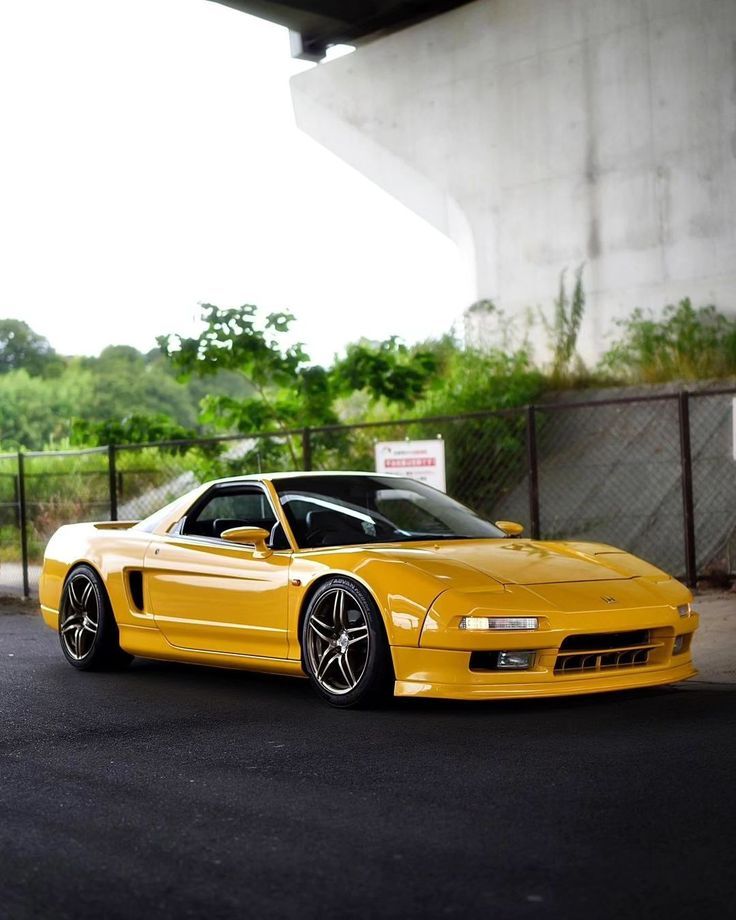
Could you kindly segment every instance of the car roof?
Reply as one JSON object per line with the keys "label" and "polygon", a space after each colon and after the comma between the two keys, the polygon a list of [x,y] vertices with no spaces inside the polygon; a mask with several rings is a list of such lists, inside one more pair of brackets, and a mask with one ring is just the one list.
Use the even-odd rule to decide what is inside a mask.
{"label": "car roof", "polygon": [[347,470],[337,471],[320,471],[292,471],[268,472],[253,474],[247,474],[215,480],[213,482],[221,483],[257,481],[273,481],[296,478],[306,476],[331,478],[329,477],[360,476],[373,477],[378,476],[402,479],[406,477],[399,474],[387,473],[377,473],[373,471],[351,471]]}

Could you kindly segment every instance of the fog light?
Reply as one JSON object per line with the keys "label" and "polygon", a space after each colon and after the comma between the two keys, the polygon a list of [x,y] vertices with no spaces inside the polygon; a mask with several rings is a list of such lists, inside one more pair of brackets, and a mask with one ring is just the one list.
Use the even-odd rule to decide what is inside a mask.
{"label": "fog light", "polygon": [[688,604],[678,606],[677,611],[680,617],[687,617],[691,615],[691,606],[688,602]]}
{"label": "fog light", "polygon": [[528,669],[532,666],[534,655],[534,651],[517,651],[502,651],[498,653],[497,666],[500,669],[508,669],[521,670]]}
{"label": "fog light", "polygon": [[673,654],[676,655],[682,653],[685,643],[685,635],[676,636],[673,647]]}
{"label": "fog light", "polygon": [[461,618],[460,625],[460,629],[477,630],[532,630],[538,628],[538,618],[534,617],[487,617],[469,616]]}

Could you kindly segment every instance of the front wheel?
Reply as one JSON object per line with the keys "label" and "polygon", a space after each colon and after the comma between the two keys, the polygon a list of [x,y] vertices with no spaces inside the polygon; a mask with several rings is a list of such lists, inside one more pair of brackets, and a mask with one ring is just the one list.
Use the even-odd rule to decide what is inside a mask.
{"label": "front wheel", "polygon": [[80,565],[71,572],[66,581],[62,593],[59,620],[59,637],[62,650],[68,662],[74,667],[81,670],[107,670],[125,667],[133,658],[120,648],[118,630],[104,584],[99,576],[90,566]]}
{"label": "front wheel", "polygon": [[379,702],[390,695],[394,678],[389,649],[379,611],[369,593],[359,584],[343,577],[335,577],[321,585],[310,600],[302,626],[302,642],[303,664],[313,686],[320,696],[332,704],[343,708],[366,705]]}

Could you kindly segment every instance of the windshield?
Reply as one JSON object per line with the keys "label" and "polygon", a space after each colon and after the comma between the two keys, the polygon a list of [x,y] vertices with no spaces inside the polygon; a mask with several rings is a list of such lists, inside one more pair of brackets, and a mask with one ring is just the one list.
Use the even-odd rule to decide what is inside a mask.
{"label": "windshield", "polygon": [[440,492],[419,482],[404,478],[355,474],[330,476],[306,475],[273,482],[299,547],[305,548],[419,540],[447,540],[504,537],[503,532],[467,508]]}

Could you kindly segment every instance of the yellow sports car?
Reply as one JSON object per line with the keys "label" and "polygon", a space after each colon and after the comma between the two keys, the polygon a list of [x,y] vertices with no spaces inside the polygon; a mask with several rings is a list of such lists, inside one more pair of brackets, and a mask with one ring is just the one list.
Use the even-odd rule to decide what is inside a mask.
{"label": "yellow sports car", "polygon": [[492,699],[565,695],[669,684],[694,676],[690,643],[698,622],[689,591],[666,573],[620,549],[589,543],[521,540],[522,526],[508,522],[490,523],[443,493],[406,477],[351,473],[285,473],[239,477],[204,484],[141,522],[83,523],[61,527],[48,543],[39,587],[44,622],[59,633],[62,652],[76,669],[122,667],[135,656],[307,676],[318,694],[337,707],[355,706],[388,695],[466,699]]}

